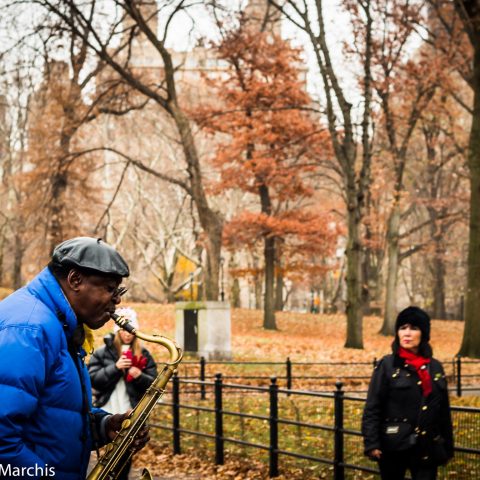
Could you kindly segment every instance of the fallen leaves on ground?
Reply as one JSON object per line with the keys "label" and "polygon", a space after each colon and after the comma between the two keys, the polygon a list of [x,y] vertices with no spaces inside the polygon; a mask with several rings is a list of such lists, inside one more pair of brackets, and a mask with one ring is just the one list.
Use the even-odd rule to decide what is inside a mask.
{"label": "fallen leaves on ground", "polygon": [[[205,480],[265,480],[269,478],[268,466],[252,458],[252,456],[244,457],[236,457],[226,454],[224,465],[215,465],[213,458],[200,457],[194,449],[189,449],[186,453],[174,456],[171,448],[163,444],[157,443],[151,441],[143,450],[136,455],[132,467],[140,470],[146,466],[154,478],[166,479]],[[275,477],[279,480],[306,480],[310,478],[324,478],[313,473],[309,474],[307,470],[297,468],[282,472],[281,476]]]}
{"label": "fallen leaves on ground", "polygon": [[[277,331],[263,329],[263,312],[255,310],[233,309],[231,313],[232,331],[232,349],[233,361],[284,362],[288,356],[292,362],[369,362],[390,352],[392,338],[378,334],[383,319],[376,317],[365,317],[364,322],[364,349],[344,349],[346,325],[345,315],[325,315],[288,312],[277,313]],[[215,465],[212,451],[206,454],[192,448],[188,449],[181,455],[174,455],[169,445],[152,440],[148,446],[135,457],[134,467],[141,470],[146,465],[156,479],[209,480],[263,480],[268,478],[268,464],[259,462],[252,458],[256,453],[234,456],[226,452],[224,465]],[[158,333],[175,339],[175,309],[173,305],[148,304],[129,304],[138,311],[141,330],[147,333]],[[432,321],[432,343],[436,357],[442,360],[452,359],[459,350],[464,326],[462,321]],[[312,478],[333,478],[329,466],[318,466],[314,469],[307,468],[286,470],[283,465],[280,480],[306,480]],[[159,362],[166,360],[166,350],[159,345],[145,344]],[[102,344],[101,337],[112,329],[111,324],[96,333],[96,347]],[[226,368],[226,365],[214,365],[216,369]],[[298,373],[300,367],[294,364],[294,373]],[[339,367],[334,367],[333,374],[339,374]],[[259,366],[260,370],[267,372],[267,366]]]}
{"label": "fallen leaves on ground", "polygon": [[[234,361],[285,361],[288,356],[292,362],[314,361],[349,362],[369,362],[390,352],[390,347],[393,337],[378,334],[383,320],[378,317],[365,317],[363,327],[364,349],[356,349],[344,348],[346,329],[346,316],[341,314],[328,315],[291,312],[277,312],[277,330],[264,330],[263,325],[263,312],[258,310],[232,309],[231,313],[232,335],[232,352]],[[124,303],[137,309],[140,323],[140,329],[147,333],[157,333],[175,338],[175,312],[174,305]],[[464,323],[459,321],[446,321],[432,320],[431,341],[436,358],[449,359],[455,356],[460,347]],[[96,346],[102,345],[100,337],[112,329],[114,324],[110,324],[97,332]],[[163,355],[166,350],[159,346],[148,344],[148,348],[159,355]]]}

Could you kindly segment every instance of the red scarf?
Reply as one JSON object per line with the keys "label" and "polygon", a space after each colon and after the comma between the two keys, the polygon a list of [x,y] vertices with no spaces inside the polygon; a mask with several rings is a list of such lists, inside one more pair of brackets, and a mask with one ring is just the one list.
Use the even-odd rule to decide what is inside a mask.
{"label": "red scarf", "polygon": [[426,397],[432,392],[432,383],[430,374],[426,365],[430,363],[430,359],[418,355],[412,352],[401,347],[399,347],[398,354],[401,358],[403,358],[408,365],[414,367],[420,379],[423,393],[423,396]]}

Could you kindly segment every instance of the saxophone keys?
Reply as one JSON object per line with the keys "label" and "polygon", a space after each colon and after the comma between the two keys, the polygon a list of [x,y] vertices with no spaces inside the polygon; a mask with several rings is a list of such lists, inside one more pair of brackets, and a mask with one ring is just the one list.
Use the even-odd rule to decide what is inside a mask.
{"label": "saxophone keys", "polygon": [[121,425],[122,429],[127,429],[131,424],[131,420],[129,419],[125,419],[122,423]]}

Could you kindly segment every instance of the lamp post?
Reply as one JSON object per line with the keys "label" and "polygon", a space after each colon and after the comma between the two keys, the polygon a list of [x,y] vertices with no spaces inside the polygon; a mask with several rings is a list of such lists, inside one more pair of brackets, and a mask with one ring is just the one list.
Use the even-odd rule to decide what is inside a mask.
{"label": "lamp post", "polygon": [[222,257],[220,257],[220,298],[223,303],[224,301],[225,296],[224,289],[224,269],[223,271],[224,263],[224,258]]}

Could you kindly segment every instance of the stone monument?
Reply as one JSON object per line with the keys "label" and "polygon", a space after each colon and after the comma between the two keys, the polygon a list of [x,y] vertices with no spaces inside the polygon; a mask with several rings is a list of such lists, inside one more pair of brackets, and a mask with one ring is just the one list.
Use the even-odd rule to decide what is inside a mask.
{"label": "stone monument", "polygon": [[176,341],[185,352],[193,353],[208,360],[228,360],[232,358],[231,345],[231,325],[230,304],[227,302],[211,301],[190,301],[186,302],[176,302],[175,307],[176,322],[175,337]]}

